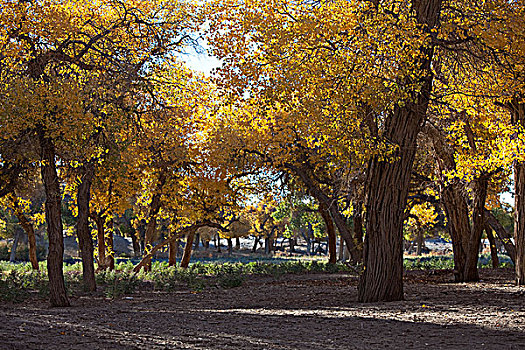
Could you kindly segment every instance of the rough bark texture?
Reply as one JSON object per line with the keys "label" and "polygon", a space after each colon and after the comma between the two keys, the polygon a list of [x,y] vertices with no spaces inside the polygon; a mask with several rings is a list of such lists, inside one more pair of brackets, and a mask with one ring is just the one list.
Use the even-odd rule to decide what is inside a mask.
{"label": "rough bark texture", "polygon": [[176,266],[177,253],[178,249],[178,240],[173,240],[169,242],[169,255],[168,262],[169,266]]}
{"label": "rough bark texture", "polygon": [[195,237],[196,229],[195,229],[188,232],[187,237],[186,245],[183,254],[180,265],[181,268],[186,268],[189,266],[189,262],[190,262],[193,245],[194,237]]}
{"label": "rough bark texture", "polygon": [[78,215],[77,222],[77,236],[81,255],[83,272],[83,283],[86,291],[96,291],[96,285],[93,252],[93,242],[89,226],[89,214],[90,190],[94,174],[94,164],[89,164],[85,166],[78,189],[77,198]]}
{"label": "rough bark texture", "polygon": [[468,244],[466,247],[466,261],[461,282],[479,281],[479,276],[477,267],[479,256],[479,250],[481,238],[485,225],[485,220],[484,216],[485,208],[485,204],[487,193],[488,181],[488,177],[482,176],[474,181],[473,192],[473,203],[472,232],[468,240]]}
{"label": "rough bark texture", "polygon": [[[145,254],[149,252],[155,239],[156,223],[157,216],[159,212],[161,205],[162,188],[164,187],[166,180],[166,176],[164,172],[160,173],[155,193],[152,198],[150,205],[148,216],[148,221],[146,226],[145,237]],[[145,262],[144,271],[148,272],[151,271],[151,259]]]}
{"label": "rough bark texture", "polygon": [[461,191],[455,183],[441,186],[441,191],[442,202],[447,216],[448,224],[448,229],[452,240],[454,264],[454,277],[456,282],[464,281],[463,273],[466,262],[466,247],[468,243],[468,238],[471,232],[471,226],[469,220],[469,216],[468,207],[464,197],[461,193]]}
{"label": "rough bark texture", "polygon": [[[516,251],[515,260],[516,283],[519,285],[525,285],[525,162],[515,162],[514,167],[515,197],[515,209],[514,238]],[[525,103],[519,102],[519,99],[514,99],[510,104],[512,115],[512,122],[516,125],[523,127],[525,127]]]}
{"label": "rough bark texture", "polygon": [[50,300],[51,306],[57,307],[70,306],[66,291],[63,273],[63,253],[64,249],[63,234],[63,229],[61,217],[61,194],[55,160],[55,148],[52,140],[45,136],[44,130],[40,129],[39,134],[42,164],[41,169],[41,174],[46,194],[45,213],[49,242],[49,246],[47,264],[49,283]]}
{"label": "rough bark texture", "polygon": [[106,251],[105,228],[105,216],[97,214],[91,214],[90,216],[94,221],[97,227],[97,254],[98,266],[97,271],[105,270],[109,267],[106,262]]}
{"label": "rough bark texture", "polygon": [[[403,299],[403,223],[409,185],[417,143],[417,137],[425,120],[432,87],[432,74],[431,65],[434,50],[432,46],[420,47],[422,57],[415,62],[421,70],[421,91],[413,93],[411,100],[407,100],[403,106],[397,105],[386,119],[385,123],[384,138],[398,146],[396,161],[385,162],[377,158],[371,161],[368,169],[366,213],[366,230],[364,254],[364,271],[359,281],[358,298],[361,302],[394,301]],[[413,0],[412,5],[418,22],[426,25],[428,32],[437,25],[441,9],[441,0]]]}
{"label": "rough bark texture", "polygon": [[320,203],[319,206],[319,211],[324,221],[326,228],[328,237],[329,263],[334,265],[337,261],[337,246],[335,229],[334,224],[329,212],[328,208],[324,204]]}
{"label": "rough bark texture", "polygon": [[496,242],[493,232],[491,228],[487,223],[485,226],[485,231],[487,235],[487,237],[489,241],[491,255],[492,267],[494,268],[498,268],[499,266],[499,258],[498,258]]}

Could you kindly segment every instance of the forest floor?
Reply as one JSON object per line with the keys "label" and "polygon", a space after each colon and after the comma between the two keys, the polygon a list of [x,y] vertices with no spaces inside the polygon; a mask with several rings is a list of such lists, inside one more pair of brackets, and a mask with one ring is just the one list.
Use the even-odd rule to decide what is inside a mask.
{"label": "forest floor", "polygon": [[405,300],[399,302],[364,304],[357,302],[357,277],[343,274],[319,274],[285,275],[280,278],[256,276],[250,277],[240,287],[229,289],[207,289],[201,292],[193,292],[183,289],[170,293],[142,290],[132,295],[109,300],[101,296],[77,296],[71,298],[72,306],[68,308],[50,308],[45,301],[34,297],[21,304],[5,304],[0,306],[0,349],[302,349],[467,349],[525,349],[525,290],[512,285],[512,271],[483,269],[481,273],[482,282],[467,284],[452,284],[452,271],[409,271],[405,278]]}

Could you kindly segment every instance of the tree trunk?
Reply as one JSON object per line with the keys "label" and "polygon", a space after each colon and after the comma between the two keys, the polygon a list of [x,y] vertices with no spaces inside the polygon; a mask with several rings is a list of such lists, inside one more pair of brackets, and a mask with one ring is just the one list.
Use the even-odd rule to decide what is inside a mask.
{"label": "tree trunk", "polygon": [[176,266],[177,253],[178,249],[178,240],[174,240],[169,242],[169,257],[168,262],[169,266]]}
{"label": "tree trunk", "polygon": [[[156,225],[157,216],[159,212],[161,207],[161,203],[162,189],[164,187],[166,180],[166,176],[164,171],[161,171],[156,188],[156,190],[153,196],[150,204],[148,216],[148,220],[146,225],[145,238],[145,249],[144,254],[147,255],[152,248],[152,245],[155,239]],[[151,258],[146,261],[144,267],[144,271],[147,272],[151,271]]]}
{"label": "tree trunk", "polygon": [[236,237],[235,240],[235,250],[240,250],[241,246],[240,242],[240,238],[238,237]]}
{"label": "tree trunk", "polygon": [[188,233],[187,238],[186,244],[181,261],[180,266],[182,268],[186,269],[189,265],[191,257],[193,243],[196,231],[196,228]]}
{"label": "tree trunk", "polygon": [[90,190],[95,170],[93,164],[89,163],[84,167],[81,182],[78,187],[77,198],[78,215],[77,218],[77,236],[81,254],[83,273],[83,283],[85,291],[96,291],[95,271],[94,267],[93,248],[93,242],[89,226],[89,215],[90,211],[89,207],[90,199]]}
{"label": "tree trunk", "polygon": [[339,242],[339,261],[343,261],[344,257],[344,241],[343,237],[340,237]]}
{"label": "tree trunk", "polygon": [[134,254],[133,252],[134,257],[137,257],[141,255],[141,251],[139,241],[137,236],[137,232],[132,232],[131,236],[133,249]]}
{"label": "tree trunk", "polygon": [[330,198],[317,186],[313,180],[309,170],[305,168],[301,168],[287,163],[285,166],[296,173],[301,179],[307,188],[310,194],[320,203],[324,203],[330,212],[332,219],[340,234],[340,235],[345,241],[353,262],[357,263],[362,261],[362,245],[358,243],[350,230],[344,217],[340,211],[336,201]]}
{"label": "tree trunk", "polygon": [[295,247],[296,241],[294,237],[288,239],[289,241],[289,252],[291,253],[295,253]]}
{"label": "tree trunk", "polygon": [[68,306],[70,305],[67,295],[63,272],[63,253],[64,249],[63,234],[63,229],[61,217],[61,200],[60,181],[58,177],[55,160],[55,148],[51,139],[46,137],[42,126],[39,131],[39,136],[41,151],[41,158],[42,162],[41,169],[41,174],[44,185],[46,197],[45,208],[45,215],[49,242],[49,246],[47,264],[49,283],[50,300],[51,306],[57,307]]}
{"label": "tree trunk", "polygon": [[516,260],[516,250],[515,246],[511,240],[511,234],[505,230],[505,229],[493,214],[489,210],[485,210],[485,216],[487,223],[496,233],[499,239],[503,244],[507,253],[514,264]]}
{"label": "tree trunk", "polygon": [[228,250],[228,255],[231,255],[232,253],[233,247],[233,243],[231,238],[227,238]]}
{"label": "tree trunk", "polygon": [[196,236],[194,242],[194,246],[193,250],[198,251],[199,249],[200,237],[200,233],[196,233]]}
{"label": "tree trunk", "polygon": [[91,218],[94,220],[97,227],[97,254],[98,266],[97,271],[106,270],[108,266],[107,267],[106,260],[106,250],[105,227],[105,220],[106,220],[104,215],[96,214],[91,214]]}
{"label": "tree trunk", "polygon": [[417,231],[417,249],[416,254],[417,256],[421,256],[424,243],[424,233],[421,227],[418,224]]}
{"label": "tree trunk", "polygon": [[329,264],[335,264],[337,261],[337,252],[336,241],[337,237],[336,236],[334,224],[328,209],[325,204],[319,202],[319,210],[322,217],[324,221],[326,228],[328,237],[329,259]]}
{"label": "tree trunk", "polygon": [[[395,160],[385,161],[378,158],[372,159],[368,170],[366,214],[366,231],[364,253],[364,271],[360,278],[358,290],[358,299],[363,302],[403,300],[403,223],[409,185],[417,144],[417,137],[424,123],[432,89],[433,76],[431,66],[434,48],[430,45],[419,48],[421,56],[415,59],[422,72],[418,78],[422,85],[419,92],[414,91],[404,105],[397,105],[387,118],[385,122],[384,138],[398,147]],[[430,38],[431,31],[438,23],[441,10],[441,0],[412,0],[412,6],[418,22],[425,25]]]}
{"label": "tree trunk", "polygon": [[24,214],[19,207],[18,199],[15,197],[13,202],[15,210],[15,214],[20,224],[26,233],[28,237],[29,253],[29,259],[31,263],[34,270],[39,270],[39,267],[37,257],[37,253],[36,238],[33,224],[29,220]]}
{"label": "tree trunk", "polygon": [[[514,238],[516,251],[515,258],[516,285],[525,285],[525,163],[516,161],[514,165],[515,204],[514,227]],[[515,98],[510,102],[510,106],[513,124],[521,127],[525,127],[525,103],[522,102],[520,98]]]}
{"label": "tree trunk", "polygon": [[485,231],[487,235],[487,237],[489,241],[491,255],[492,265],[493,268],[498,268],[499,266],[499,259],[497,254],[497,250],[496,241],[492,230],[488,224],[486,224],[485,227]]}
{"label": "tree trunk", "polygon": [[12,263],[15,262],[16,258],[16,252],[18,245],[20,239],[21,233],[19,229],[18,228],[15,232],[13,243],[11,249],[9,261]]}
{"label": "tree trunk", "polygon": [[217,240],[217,252],[221,253],[221,240],[220,235],[218,232],[216,236]]}
{"label": "tree trunk", "polygon": [[478,281],[479,279],[478,268],[477,268],[479,257],[479,248],[482,235],[485,225],[485,220],[484,216],[488,182],[488,176],[484,175],[474,181],[473,196],[473,205],[472,232],[469,238],[466,253],[466,262],[463,274],[463,278],[462,282]]}
{"label": "tree trunk", "polygon": [[257,249],[257,245],[258,245],[260,239],[259,236],[255,236],[255,239],[254,244],[252,248],[252,252],[255,253]]}

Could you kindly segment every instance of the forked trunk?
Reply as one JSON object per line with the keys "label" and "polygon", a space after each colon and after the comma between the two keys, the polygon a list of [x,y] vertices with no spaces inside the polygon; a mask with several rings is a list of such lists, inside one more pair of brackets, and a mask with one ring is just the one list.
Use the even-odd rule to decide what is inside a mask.
{"label": "forked trunk", "polygon": [[84,289],[87,291],[96,291],[96,286],[93,253],[93,242],[89,226],[89,214],[90,190],[94,174],[94,164],[87,164],[81,178],[81,182],[78,187],[77,200],[78,213],[77,226],[77,237],[81,254],[83,273],[83,279]]}
{"label": "forked trunk", "polygon": [[[419,48],[421,56],[416,58],[414,62],[420,69],[418,80],[421,84],[421,91],[414,91],[411,97],[401,105],[397,105],[386,119],[385,123],[384,138],[396,146],[396,160],[386,161],[376,158],[371,161],[368,170],[366,214],[366,231],[364,253],[364,271],[359,281],[358,298],[363,302],[403,300],[403,223],[409,185],[417,144],[417,137],[425,120],[431,92],[433,78],[431,66],[434,48],[430,45]],[[438,24],[441,8],[441,0],[413,0],[412,5],[417,21],[425,27],[429,38],[433,28]]]}
{"label": "forked trunk", "polygon": [[45,214],[49,244],[47,263],[50,299],[51,306],[60,307],[70,305],[67,295],[63,272],[63,254],[64,250],[63,233],[63,229],[61,217],[61,202],[60,181],[58,177],[55,160],[55,148],[51,139],[45,136],[44,128],[40,128],[39,135],[42,165],[41,166],[41,174],[44,185],[46,197],[45,208]]}

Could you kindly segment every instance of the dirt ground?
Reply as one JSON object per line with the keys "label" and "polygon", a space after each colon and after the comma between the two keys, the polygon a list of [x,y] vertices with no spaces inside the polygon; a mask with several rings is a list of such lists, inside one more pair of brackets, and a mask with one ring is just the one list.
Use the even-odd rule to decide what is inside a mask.
{"label": "dirt ground", "polygon": [[267,277],[252,277],[240,287],[229,289],[211,289],[197,293],[184,290],[174,293],[144,291],[112,301],[99,297],[74,297],[70,308],[49,308],[44,301],[33,299],[22,304],[0,305],[0,349],[7,349],[382,349],[386,348],[399,349],[525,349],[525,289],[520,289],[512,284],[510,271],[482,270],[482,282],[470,284],[451,284],[451,272],[441,271],[431,274],[421,271],[409,272],[405,279],[405,301],[387,303],[363,304],[357,302],[357,278],[353,276],[314,274],[284,276],[278,279]]}

